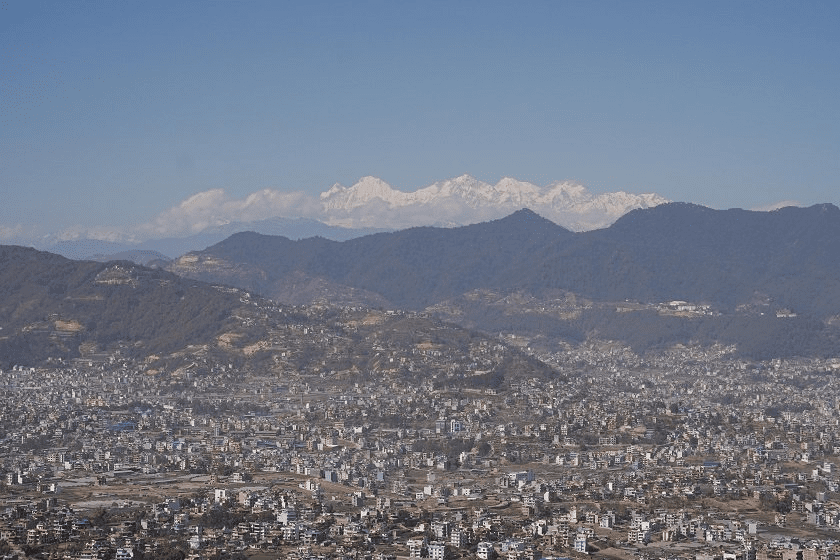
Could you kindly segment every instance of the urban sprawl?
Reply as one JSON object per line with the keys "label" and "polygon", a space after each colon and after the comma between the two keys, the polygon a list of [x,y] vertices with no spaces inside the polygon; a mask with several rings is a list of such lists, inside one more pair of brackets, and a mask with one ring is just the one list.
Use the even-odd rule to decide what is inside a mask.
{"label": "urban sprawl", "polygon": [[[840,427],[840,360],[801,359],[754,362],[738,358],[731,348],[679,348],[639,355],[615,343],[589,343],[548,354],[501,335],[499,341],[478,340],[459,353],[420,346],[376,346],[378,371],[356,376],[316,367],[301,371],[279,368],[270,372],[242,371],[195,348],[192,364],[170,371],[151,370],[146,362],[111,352],[34,367],[16,366],[2,373],[0,420],[0,557],[73,559],[224,558],[370,559],[431,558],[531,559],[550,558],[833,559],[840,551]],[[554,368],[556,379],[512,378],[496,387],[469,387],[462,379],[495,369],[509,351],[512,342]],[[274,345],[293,354],[298,340],[329,346],[331,333],[302,329]],[[399,368],[424,373],[424,382],[408,382],[393,373]]]}

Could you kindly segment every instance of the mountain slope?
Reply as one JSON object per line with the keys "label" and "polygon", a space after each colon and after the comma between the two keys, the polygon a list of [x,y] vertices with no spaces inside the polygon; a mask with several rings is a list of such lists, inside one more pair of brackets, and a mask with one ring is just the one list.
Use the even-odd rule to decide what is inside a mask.
{"label": "mountain slope", "polygon": [[526,209],[496,221],[457,228],[415,228],[336,242],[315,238],[295,242],[278,237],[238,234],[201,252],[191,253],[174,262],[171,271],[206,279],[226,267],[243,275],[236,283],[272,296],[272,285],[293,272],[377,294],[394,306],[418,309],[477,288],[502,289],[527,289],[535,294],[552,288],[570,291],[600,301],[636,300],[646,302],[689,300],[730,308],[749,303],[756,297],[771,299],[776,307],[786,307],[824,317],[840,313],[840,210],[831,205],[783,209],[771,212],[736,210],[718,211],[694,205],[671,203],[631,212],[608,228],[574,234]]}
{"label": "mountain slope", "polygon": [[769,298],[778,307],[787,307],[821,317],[840,313],[840,208],[827,204],[803,208],[789,207],[770,212],[756,212],[737,209],[718,211],[695,205],[672,203],[655,208],[633,211],[605,230],[587,232],[579,235],[600,249],[601,258],[589,260],[598,263],[606,262],[604,251],[609,250],[613,259],[622,261],[626,268],[613,266],[592,271],[597,275],[608,274],[615,282],[623,285],[620,289],[593,291],[593,295],[603,299],[619,295],[647,301],[665,301],[671,299],[686,299],[709,302],[729,308],[750,303],[756,297]]}
{"label": "mountain slope", "polygon": [[36,366],[50,362],[68,367],[97,368],[105,362],[129,375],[161,376],[162,384],[189,392],[193,378],[214,372],[229,372],[232,384],[255,373],[273,386],[296,383],[314,387],[350,386],[361,379],[373,379],[377,382],[452,387],[497,387],[518,377],[560,379],[552,368],[514,348],[507,348],[483,335],[418,314],[390,313],[360,308],[344,309],[323,305],[290,308],[229,287],[214,286],[125,262],[81,262],[23,247],[0,246],[0,373],[13,365]]}
{"label": "mountain slope", "polygon": [[461,294],[478,284],[503,287],[517,280],[517,270],[528,263],[532,254],[540,248],[573,238],[574,234],[528,210],[523,210],[501,220],[453,229],[429,228],[414,228],[393,233],[382,233],[341,242],[315,238],[294,242],[282,237],[264,236],[252,233],[240,233],[203,251],[186,255],[173,262],[169,269],[177,274],[247,287],[270,297],[277,297],[290,274],[297,274],[376,294],[386,303],[403,308],[420,309],[441,300]]}
{"label": "mountain slope", "polygon": [[318,236],[336,240],[345,240],[386,230],[379,228],[361,228],[351,229],[327,225],[317,220],[300,218],[292,219],[276,217],[270,219],[245,222],[230,222],[223,225],[208,227],[200,233],[182,237],[151,239],[141,242],[112,242],[85,238],[57,241],[52,237],[42,238],[34,245],[36,249],[47,251],[78,260],[129,260],[138,264],[147,265],[149,252],[159,253],[167,260],[189,252],[202,249],[217,243],[238,232],[253,231],[268,235],[283,236],[293,239],[301,239]]}
{"label": "mountain slope", "polygon": [[[752,355],[827,351],[835,337],[833,326],[840,315],[840,210],[831,205],[758,212],[739,210],[718,211],[694,205],[673,203],[631,212],[608,228],[576,234],[524,209],[504,219],[458,228],[416,228],[337,242],[316,238],[299,241],[241,233],[201,252],[189,254],[172,263],[171,270],[187,276],[232,284],[278,299],[298,303],[321,300],[350,305],[364,304],[409,309],[429,309],[465,326],[491,331],[535,332],[533,324],[544,324],[543,330],[575,340],[601,335],[636,341],[636,346],[719,341],[753,349]],[[493,292],[501,303],[515,293],[538,300],[526,315],[514,305],[482,304],[481,290]],[[705,316],[680,314],[658,304],[678,299],[709,307]],[[557,301],[570,294],[594,302],[561,309]],[[619,307],[637,311],[628,315],[617,313]]]}
{"label": "mountain slope", "polygon": [[6,366],[12,363],[26,363],[52,356],[71,358],[80,356],[80,347],[103,348],[121,342],[125,354],[170,352],[188,345],[205,343],[236,320],[231,318],[235,310],[242,306],[238,295],[176,276],[166,271],[147,269],[128,262],[97,263],[73,261],[60,256],[23,247],[0,246],[0,357]]}

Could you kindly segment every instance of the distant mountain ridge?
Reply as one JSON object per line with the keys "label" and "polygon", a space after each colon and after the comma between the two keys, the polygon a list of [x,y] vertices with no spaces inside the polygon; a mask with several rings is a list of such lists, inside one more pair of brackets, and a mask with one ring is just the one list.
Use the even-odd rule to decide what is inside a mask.
{"label": "distant mountain ridge", "polygon": [[[319,196],[328,222],[349,227],[387,223],[390,227],[432,225],[451,227],[499,218],[525,206],[554,221],[576,231],[588,230],[606,226],[632,209],[653,207],[668,201],[657,194],[630,194],[623,191],[593,195],[582,185],[568,181],[552,183],[544,187],[506,177],[493,186],[467,174],[455,178],[435,183],[412,192],[398,191],[380,179],[372,176],[364,177],[350,187],[337,184]],[[435,216],[434,221],[430,223],[430,216]]]}
{"label": "distant mountain ridge", "polygon": [[[213,274],[213,262],[224,262],[261,271],[250,287],[272,297],[271,281],[295,272],[378,294],[396,307],[421,308],[476,288],[525,289],[538,293],[547,289],[563,289],[598,300],[668,301],[677,299],[706,302],[729,309],[762,293],[784,306],[824,316],[840,313],[840,210],[829,204],[803,208],[790,207],[768,212],[737,210],[720,211],[686,203],[670,203],[651,208],[632,211],[606,229],[574,233],[526,209],[499,220],[456,228],[422,227],[335,242],[320,238],[298,240],[247,233],[237,234],[203,251],[192,253],[173,262],[171,270],[188,275]],[[210,264],[199,270],[202,259]]]}
{"label": "distant mountain ridge", "polygon": [[[241,232],[203,251],[191,253],[172,262],[168,269],[185,276],[238,286],[284,302],[304,303],[314,296],[335,303],[376,305],[407,309],[431,309],[481,289],[501,294],[523,292],[539,298],[567,292],[595,302],[636,302],[647,305],[678,300],[709,306],[717,312],[796,316],[816,322],[798,325],[811,333],[840,318],[840,209],[830,204],[802,208],[790,207],[768,212],[737,210],[720,211],[686,203],[670,203],[630,212],[605,229],[575,233],[525,208],[499,220],[455,228],[420,227],[337,242],[319,238],[296,240]],[[610,329],[603,316],[589,327],[622,336],[621,330]],[[692,340],[693,322],[680,325],[686,341]],[[716,326],[707,324],[702,339],[711,339]],[[614,325],[628,323],[615,317],[607,321]],[[468,326],[484,329],[479,319]],[[574,336],[585,336],[580,323]],[[310,288],[317,283],[321,291]]]}
{"label": "distant mountain ridge", "polygon": [[[820,317],[826,317],[840,313],[840,209],[831,204],[821,204],[806,208],[788,207],[768,212],[749,211],[740,209],[716,210],[693,204],[671,203],[659,207],[630,212],[607,229],[585,233],[581,236],[597,244],[613,243],[616,251],[627,259],[625,267],[611,266],[602,271],[614,276],[621,271],[626,282],[635,279],[632,291],[636,300],[690,299],[694,301],[706,301],[726,307],[732,307],[749,302],[758,295],[769,298],[776,306],[790,308]],[[624,294],[624,290],[603,288],[600,296]]]}
{"label": "distant mountain ridge", "polygon": [[381,301],[400,308],[418,309],[476,287],[476,277],[491,287],[503,287],[511,282],[512,269],[528,265],[532,255],[546,245],[575,234],[528,210],[522,210],[500,220],[456,228],[418,227],[391,233],[376,234],[342,242],[313,238],[298,241],[248,232],[239,233],[203,251],[190,253],[172,262],[168,269],[180,275],[240,286],[280,300],[284,299],[283,288],[289,275],[297,274],[377,295]]}
{"label": "distant mountain ridge", "polygon": [[78,239],[56,239],[49,237],[41,240],[36,248],[78,260],[130,260],[136,263],[145,265],[148,261],[146,257],[149,252],[159,253],[165,260],[174,258],[190,251],[199,250],[219,242],[233,234],[243,231],[256,231],[268,235],[280,235],[295,239],[319,236],[337,240],[345,240],[386,230],[375,228],[361,228],[353,229],[336,226],[331,226],[315,220],[300,218],[291,219],[278,217],[254,222],[232,222],[209,228],[199,233],[184,237],[176,237],[146,240],[142,242],[122,241],[107,241],[82,237]]}
{"label": "distant mountain ridge", "polygon": [[364,177],[348,188],[337,183],[316,197],[302,193],[265,189],[238,200],[230,200],[221,188],[197,193],[159,215],[152,222],[128,227],[110,227],[74,228],[34,238],[7,236],[4,242],[30,246],[76,259],[103,258],[131,251],[156,251],[171,258],[212,245],[235,233],[249,231],[298,239],[316,236],[342,241],[378,232],[400,230],[412,227],[457,227],[499,219],[521,208],[529,208],[543,216],[574,231],[584,231],[605,227],[630,210],[655,206],[668,201],[657,194],[632,194],[621,191],[594,195],[583,186],[571,181],[555,182],[542,186],[507,177],[492,185],[466,174],[408,192],[397,190],[381,179],[372,176]]}

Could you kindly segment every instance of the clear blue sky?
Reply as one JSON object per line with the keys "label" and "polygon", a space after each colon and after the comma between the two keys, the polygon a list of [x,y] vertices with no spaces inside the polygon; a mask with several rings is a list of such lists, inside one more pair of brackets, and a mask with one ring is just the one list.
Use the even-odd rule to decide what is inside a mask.
{"label": "clear blue sky", "polygon": [[142,223],[197,192],[221,187],[235,199],[264,188],[319,193],[337,181],[348,186],[364,175],[376,175],[404,192],[466,173],[493,184],[505,175],[542,185],[555,180],[575,179],[594,192],[654,192],[673,200],[696,202],[719,208],[761,206],[788,199],[807,204],[840,201],[840,2],[685,2],[490,2],[144,1],[1,0],[0,11],[0,227],[34,223],[46,231],[73,225]]}

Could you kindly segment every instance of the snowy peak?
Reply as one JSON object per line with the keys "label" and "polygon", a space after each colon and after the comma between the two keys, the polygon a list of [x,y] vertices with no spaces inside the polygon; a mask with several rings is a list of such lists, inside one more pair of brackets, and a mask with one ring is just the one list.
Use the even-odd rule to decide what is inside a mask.
{"label": "snowy peak", "polygon": [[358,207],[377,198],[389,203],[399,197],[399,191],[394,190],[385,182],[378,178],[371,176],[365,176],[349,188],[336,183],[329,191],[321,193],[320,197],[325,208],[333,209]]}
{"label": "snowy peak", "polygon": [[237,199],[229,197],[223,189],[216,188],[194,194],[145,223],[133,226],[72,227],[50,235],[38,234],[36,228],[0,226],[0,241],[27,245],[77,258],[100,254],[108,255],[129,250],[154,250],[173,256],[217,242],[234,232],[250,230],[295,238],[319,235],[334,239],[347,239],[375,231],[398,230],[420,226],[455,227],[494,221],[526,208],[554,223],[572,231],[583,231],[607,227],[631,210],[651,208],[668,201],[657,194],[631,194],[623,191],[593,195],[583,185],[570,181],[554,182],[543,186],[506,176],[492,185],[467,174],[436,182],[411,192],[398,190],[379,178],[366,175],[349,187],[336,183],[316,197],[302,191],[284,191],[266,188]]}
{"label": "snowy peak", "polygon": [[596,229],[607,226],[630,210],[655,206],[668,200],[655,194],[606,193],[593,196],[583,185],[571,182],[556,182],[543,187],[508,177],[503,178],[494,186],[466,174],[458,177],[438,182],[411,192],[398,191],[377,177],[364,177],[350,187],[336,185],[319,196],[328,223],[349,227],[372,226],[401,228],[419,225],[463,225],[501,217],[521,208],[529,208],[557,223],[574,230]]}
{"label": "snowy peak", "polygon": [[532,200],[540,196],[541,192],[540,188],[530,183],[518,181],[516,179],[505,177],[497,183],[494,189],[501,198],[524,200]]}
{"label": "snowy peak", "polygon": [[329,190],[321,193],[320,195],[320,199],[323,200],[325,199],[343,192],[347,190],[345,187],[338,183],[335,183]]}
{"label": "snowy peak", "polygon": [[546,190],[545,196],[546,202],[551,204],[568,205],[585,203],[590,201],[592,197],[588,191],[582,185],[568,181],[563,182],[556,182],[549,185]]}

